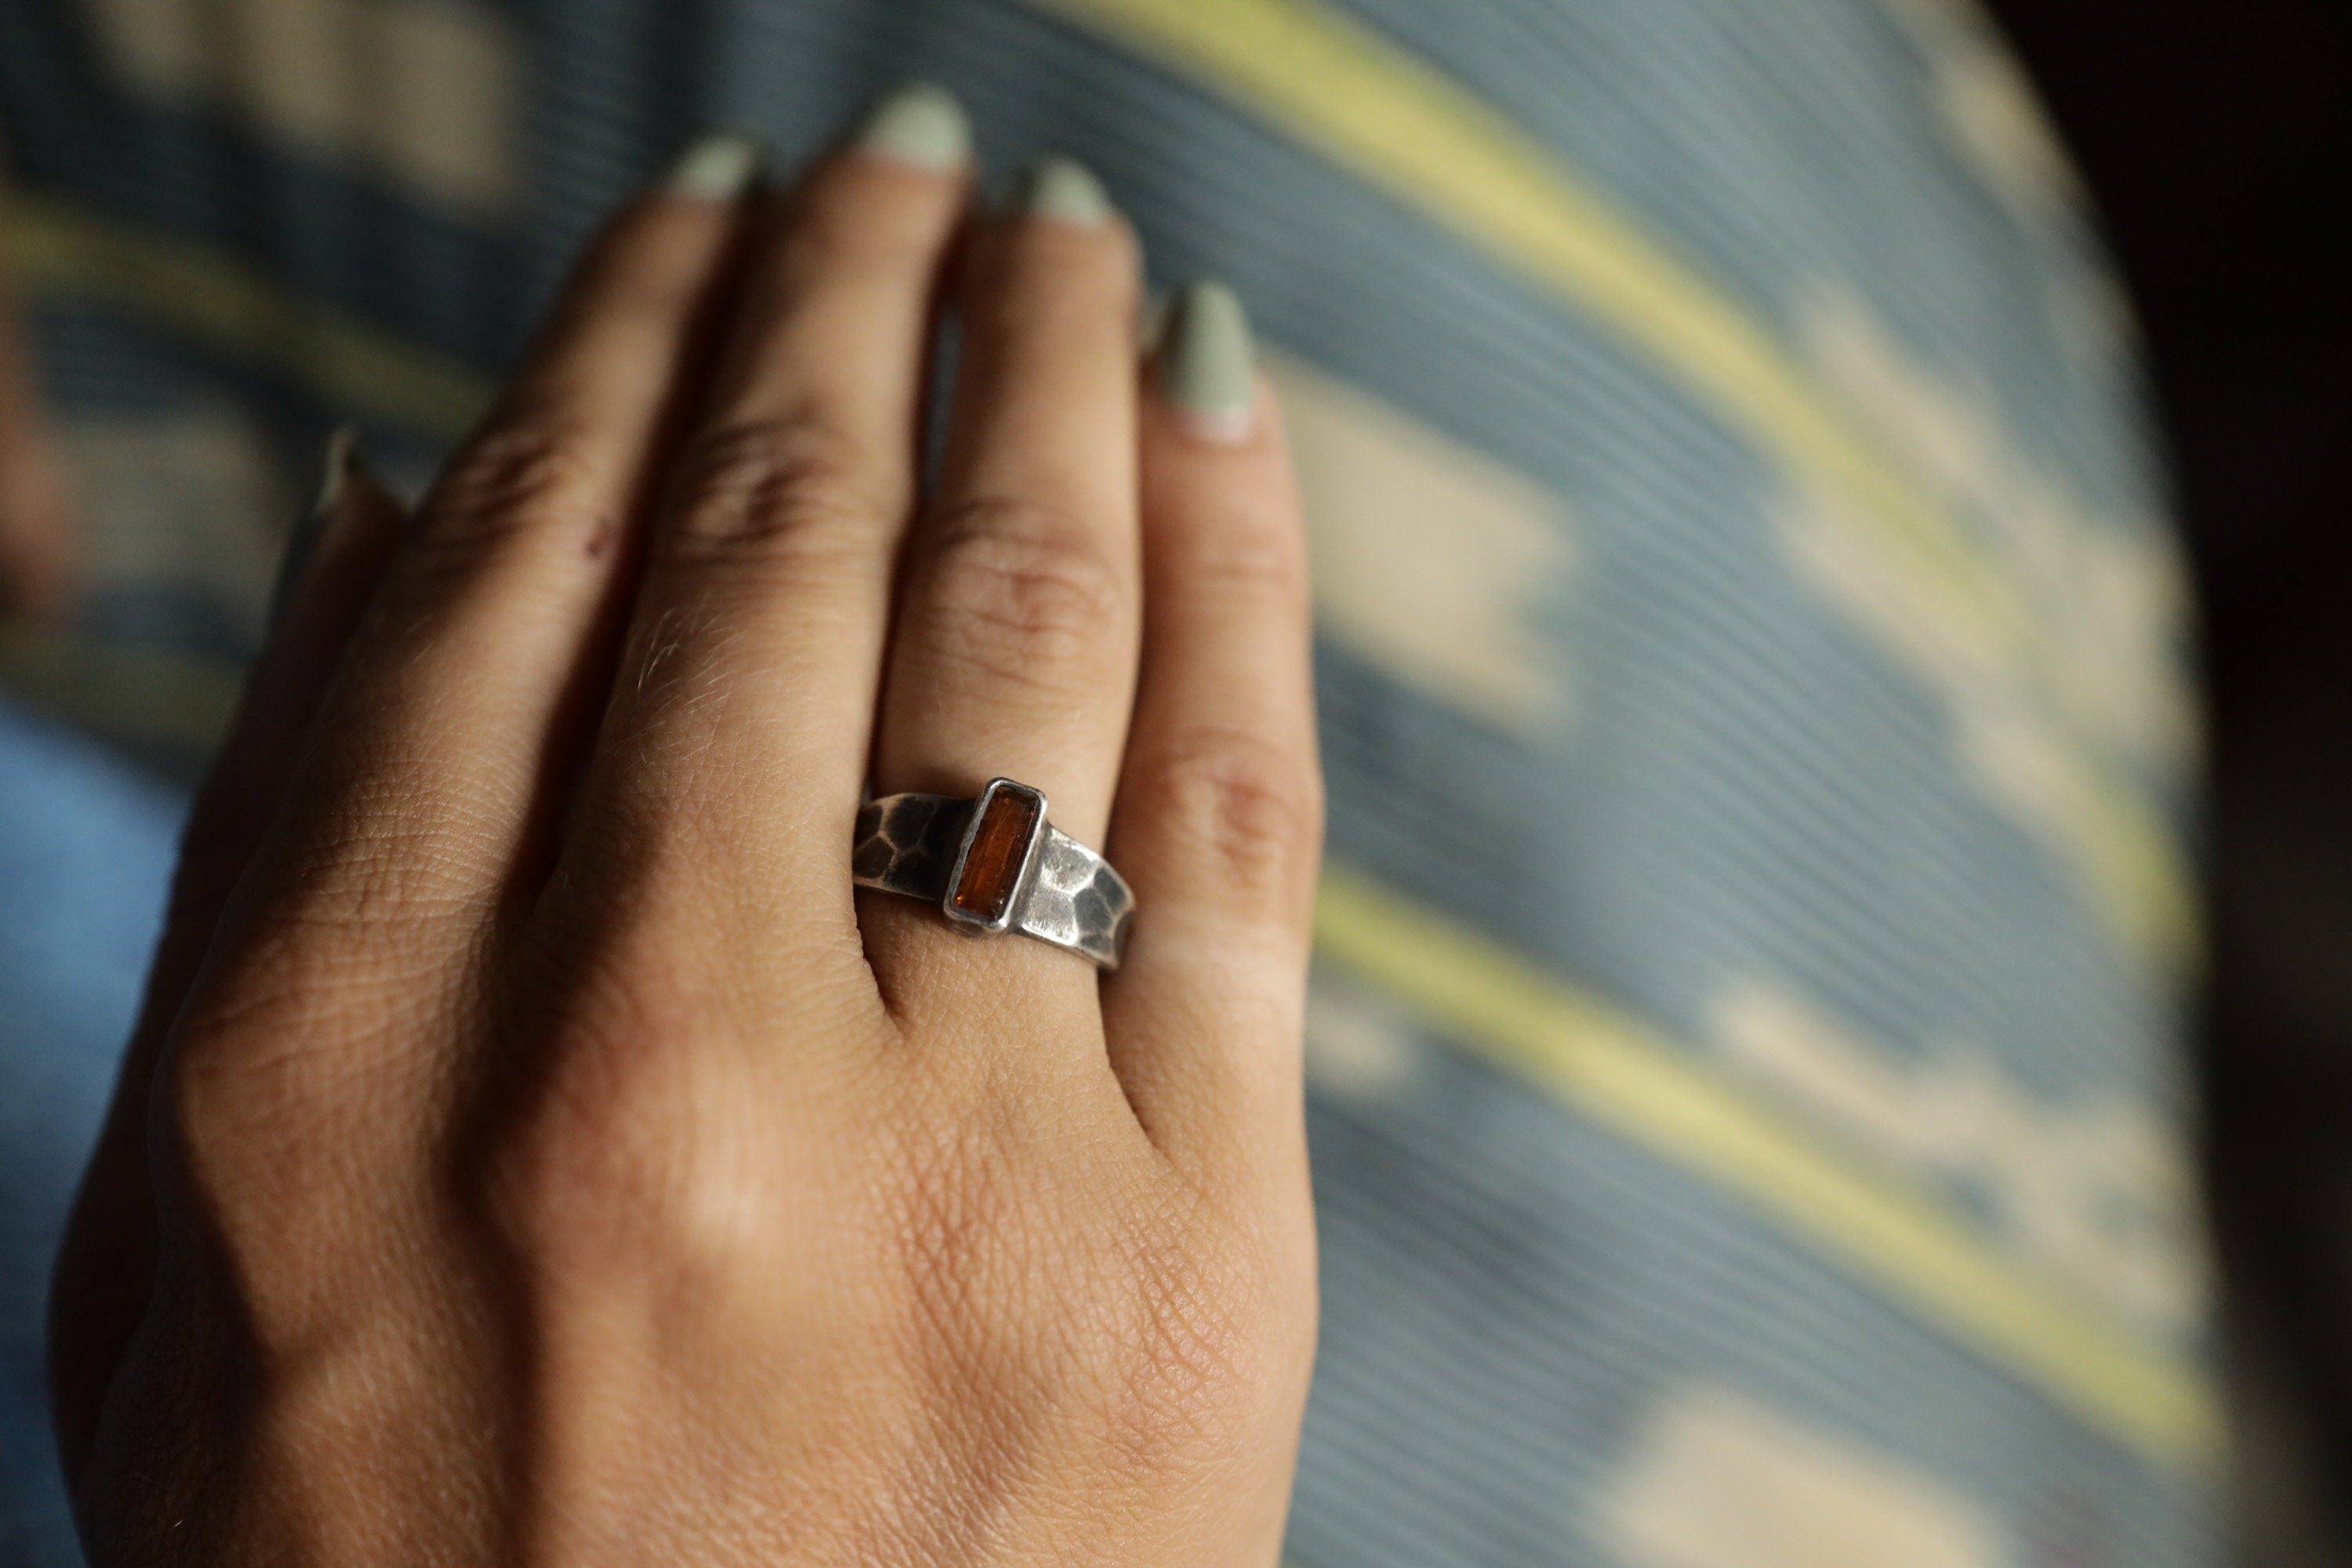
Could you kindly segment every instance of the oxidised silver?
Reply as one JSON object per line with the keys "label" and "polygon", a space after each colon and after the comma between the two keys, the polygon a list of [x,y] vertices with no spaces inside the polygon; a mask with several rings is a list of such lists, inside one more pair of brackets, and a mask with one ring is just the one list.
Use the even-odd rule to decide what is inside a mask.
{"label": "oxidised silver", "polygon": [[[1118,968],[1135,908],[1131,889],[1102,856],[1053,826],[1041,808],[1023,877],[997,929],[1012,930],[1079,953],[1107,970]],[[980,800],[908,792],[868,801],[856,816],[852,872],[856,884],[940,904],[960,930],[985,931],[947,907]]]}

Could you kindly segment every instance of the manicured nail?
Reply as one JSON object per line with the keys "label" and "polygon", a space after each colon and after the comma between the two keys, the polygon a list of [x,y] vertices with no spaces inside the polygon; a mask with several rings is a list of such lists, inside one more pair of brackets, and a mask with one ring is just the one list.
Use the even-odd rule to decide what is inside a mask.
{"label": "manicured nail", "polygon": [[362,465],[355,427],[346,423],[336,427],[327,438],[322,450],[319,476],[310,501],[289,532],[269,602],[268,620],[273,626],[281,617],[331,520],[352,477]]}
{"label": "manicured nail", "polygon": [[761,145],[750,136],[733,132],[716,132],[701,137],[688,146],[672,163],[661,184],[668,194],[684,198],[723,203],[739,199],[759,176],[765,158]]}
{"label": "manicured nail", "polygon": [[1099,226],[1108,219],[1113,208],[1098,179],[1083,165],[1066,157],[1051,156],[1033,165],[1019,177],[1007,195],[1006,210],[1087,227]]}
{"label": "manicured nail", "polygon": [[915,83],[898,89],[875,103],[864,115],[850,137],[850,145],[860,153],[905,163],[928,171],[944,173],[961,168],[971,157],[971,139],[969,120],[958,100],[945,89],[930,83]]}
{"label": "manicured nail", "polygon": [[1160,393],[1180,410],[1199,435],[1220,443],[1246,441],[1255,429],[1256,391],[1253,340],[1244,308],[1231,289],[1209,280],[1186,287],[1166,308],[1157,348],[1157,381]]}

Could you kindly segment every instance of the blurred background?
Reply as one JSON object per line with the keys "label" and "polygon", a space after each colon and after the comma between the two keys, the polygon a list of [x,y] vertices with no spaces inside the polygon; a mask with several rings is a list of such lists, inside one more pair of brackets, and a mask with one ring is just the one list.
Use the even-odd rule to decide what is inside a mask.
{"label": "blurred background", "polygon": [[[2086,184],[2137,316],[2200,595],[2211,773],[2204,845],[2210,964],[2197,1042],[2206,1184],[2222,1257],[2223,1339],[2237,1428],[2234,1554],[2248,1568],[2352,1568],[2352,616],[2338,606],[2352,588],[2352,318],[2337,297],[2352,266],[2336,213],[2352,189],[2352,6],[2342,0],[2245,0],[2233,7],[2121,7],[2081,0],[1988,0]],[[207,458],[194,429],[186,451],[132,460],[100,444],[79,454],[89,502],[128,537],[140,494],[197,489],[226,521],[201,564],[255,600],[277,545],[236,519],[291,515],[296,458],[252,471]],[[1093,128],[1168,257],[1265,272],[1239,279],[1283,341],[1307,343],[1337,310],[1285,274],[1310,275],[1301,258],[1265,254],[1248,223],[1212,236],[1216,208],[1187,202],[1215,185],[1225,142],[1202,135],[1202,166],[1146,189],[1149,169],[1111,121]],[[578,214],[609,196],[614,171],[643,171],[688,122],[690,63],[669,46],[700,8],[682,2],[647,23],[644,43],[661,61],[601,142],[541,173]],[[485,165],[462,115],[404,151],[370,144],[333,101],[278,106],[380,163],[400,152],[404,176],[440,191],[459,216],[512,199],[516,170]],[[569,245],[567,234],[481,272],[511,292],[444,290],[417,310],[450,340],[509,333]],[[145,730],[184,735],[179,751],[141,759],[173,780],[217,722],[234,683],[177,687],[128,663],[110,694],[134,704]],[[383,407],[465,405],[481,388],[360,343],[310,367],[328,388],[366,385]],[[116,1005],[147,934],[135,920],[120,929],[42,931],[37,963]],[[0,1139],[26,1170],[60,1171],[79,1155],[36,1145],[82,1132],[45,1110],[38,1087],[17,1105],[0,1100]],[[814,140],[901,66],[911,47],[843,73],[831,97],[777,109]],[[478,257],[460,223],[398,230],[410,269],[463,279]],[[1085,121],[1072,105],[1004,87],[994,124],[1016,146]],[[82,820],[152,836],[145,864],[168,857],[168,797],[80,802]],[[0,674],[13,693],[37,700],[51,674],[39,645],[0,637]],[[555,33],[590,34],[632,8],[583,3],[519,5]],[[1612,18],[1629,38],[1644,36],[1639,5],[1555,0],[1492,10]],[[425,479],[435,448],[393,437],[374,455],[405,489]],[[550,113],[575,114],[615,89],[586,75],[549,84]],[[1193,112],[1152,78],[1106,77],[1154,115]],[[1360,270],[1404,277],[1420,251],[1385,235]],[[191,7],[92,0],[89,15],[142,25]],[[2034,1563],[2079,1568],[2105,1560],[2063,1531]],[[34,1463],[30,1428],[0,1426],[0,1473]],[[16,794],[0,753],[0,810],[43,821],[44,801]],[[1428,364],[1402,348],[1393,381],[1367,377],[1398,401]],[[233,647],[251,628],[199,625],[173,631]],[[1403,1048],[1374,1030],[1373,1079],[1392,1072]],[[363,201],[340,207],[352,234],[390,220]],[[1412,5],[1364,4],[1402,35],[1413,30]],[[41,0],[0,0],[0,25],[32,16]],[[1460,741],[1444,730],[1427,751],[1451,765]],[[125,883],[121,906],[143,910],[154,889]],[[1885,6],[1891,16],[1955,9],[1922,0]],[[12,974],[0,973],[0,1027],[13,1005]],[[1388,723],[1402,707],[1385,697],[1362,710]],[[303,323],[247,313],[297,341]],[[1297,190],[1328,202],[1327,188],[1299,174]],[[286,422],[315,436],[307,406]],[[37,1404],[29,1372],[16,1401]]]}
{"label": "blurred background", "polygon": [[2092,191],[2140,318],[2201,599],[2210,708],[2209,888],[2210,976],[2201,1042],[2209,1181],[2221,1245],[2226,1324],[2243,1445],[2239,1458],[2243,1561],[2264,1565],[2352,1563],[2352,312],[2344,302],[2352,260],[2340,215],[2352,190],[2352,7],[2331,0],[2256,0],[2232,6],[2115,7],[2087,0],[2000,0],[1993,5]]}

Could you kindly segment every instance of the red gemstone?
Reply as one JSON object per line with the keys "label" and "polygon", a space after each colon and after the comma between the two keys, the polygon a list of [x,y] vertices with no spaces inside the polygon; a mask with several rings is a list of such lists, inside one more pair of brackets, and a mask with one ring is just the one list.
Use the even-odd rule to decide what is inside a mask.
{"label": "red gemstone", "polygon": [[950,901],[956,912],[990,925],[1003,919],[1014,895],[1041,811],[1042,802],[1034,792],[1000,787],[988,800],[970,838],[960,877]]}

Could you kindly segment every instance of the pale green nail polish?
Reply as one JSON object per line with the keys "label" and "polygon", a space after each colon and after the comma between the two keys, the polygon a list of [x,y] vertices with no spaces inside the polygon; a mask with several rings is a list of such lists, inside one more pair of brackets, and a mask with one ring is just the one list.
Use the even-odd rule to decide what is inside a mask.
{"label": "pale green nail polish", "polygon": [[1196,282],[1181,292],[1167,307],[1157,348],[1157,380],[1161,395],[1181,410],[1198,433],[1213,440],[1232,443],[1245,440],[1254,431],[1256,393],[1254,341],[1244,307],[1233,290],[1219,282]]}
{"label": "pale green nail polish", "polygon": [[289,534],[269,602],[268,620],[273,626],[281,616],[335,512],[352,474],[361,462],[355,428],[347,424],[337,426],[328,437],[320,458],[320,476],[311,499]]}
{"label": "pale green nail polish", "polygon": [[915,83],[891,92],[869,108],[851,136],[850,144],[859,153],[906,163],[923,170],[943,173],[960,169],[971,158],[971,140],[969,121],[958,100],[945,89],[929,83]]}
{"label": "pale green nail polish", "polygon": [[1008,196],[1007,210],[1087,227],[1098,226],[1108,219],[1113,208],[1097,177],[1081,164],[1066,157],[1053,156],[1032,166],[1018,180]]}
{"label": "pale green nail polish", "polygon": [[671,195],[695,200],[730,202],[741,196],[761,172],[763,151],[754,139],[739,133],[721,132],[706,135],[688,146],[671,165],[663,181],[663,188]]}

